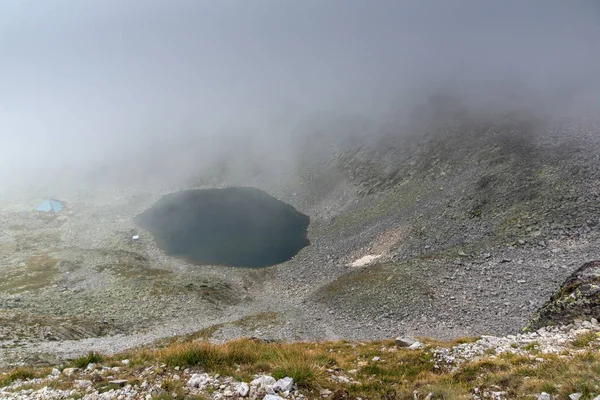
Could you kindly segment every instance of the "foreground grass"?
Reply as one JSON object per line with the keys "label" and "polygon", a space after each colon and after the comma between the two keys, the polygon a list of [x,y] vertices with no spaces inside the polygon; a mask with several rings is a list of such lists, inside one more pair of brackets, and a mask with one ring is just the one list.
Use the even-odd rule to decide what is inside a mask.
{"label": "foreground grass", "polygon": [[22,367],[18,367],[7,373],[0,375],[0,387],[8,386],[12,383],[17,380],[24,380],[43,377],[48,374],[49,370],[46,368],[38,368]]}
{"label": "foreground grass", "polygon": [[[600,394],[600,353],[597,343],[588,336],[572,344],[571,350],[560,355],[540,355],[532,345],[530,354],[518,355],[512,354],[486,355],[457,366],[437,365],[431,350],[432,346],[450,346],[469,340],[463,339],[453,342],[429,342],[425,349],[411,350],[396,347],[392,341],[363,342],[269,343],[248,339],[236,340],[222,344],[212,344],[204,340],[196,340],[180,343],[173,343],[157,349],[143,348],[108,357],[92,354],[74,361],[71,365],[83,366],[89,362],[102,362],[107,365],[119,365],[122,358],[130,360],[129,366],[122,369],[121,378],[134,380],[137,373],[150,366],[156,367],[165,377],[176,370],[189,368],[193,371],[203,370],[248,381],[256,374],[267,373],[278,379],[290,375],[309,398],[320,398],[319,390],[328,389],[342,399],[358,397],[365,399],[413,399],[415,390],[422,399],[431,392],[431,399],[470,399],[476,389],[480,392],[504,391],[506,398],[524,399],[543,392],[553,394],[556,399],[568,399],[569,394],[577,392],[590,399]],[[16,380],[39,376],[39,371],[21,368],[0,376],[0,387]],[[184,382],[165,379],[163,389],[183,396]],[[351,383],[339,383],[331,378],[339,374],[351,379]]]}

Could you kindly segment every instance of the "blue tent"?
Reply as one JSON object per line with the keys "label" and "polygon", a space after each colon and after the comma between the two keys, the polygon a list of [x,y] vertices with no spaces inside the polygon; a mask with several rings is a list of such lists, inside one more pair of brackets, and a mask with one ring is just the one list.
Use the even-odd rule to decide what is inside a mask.
{"label": "blue tent", "polygon": [[58,213],[63,209],[63,205],[60,201],[53,199],[47,199],[35,209],[38,211],[47,212],[51,212]]}

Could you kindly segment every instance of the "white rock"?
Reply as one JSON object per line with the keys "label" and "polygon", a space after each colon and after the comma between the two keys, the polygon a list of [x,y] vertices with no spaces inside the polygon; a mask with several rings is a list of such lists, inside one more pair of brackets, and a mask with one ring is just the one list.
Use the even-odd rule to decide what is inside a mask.
{"label": "white rock", "polygon": [[252,386],[265,388],[265,387],[274,385],[277,381],[272,377],[268,375],[261,375],[254,379],[250,384]]}
{"label": "white rock", "polygon": [[60,371],[56,368],[53,368],[51,374],[52,376],[56,376],[55,377],[60,375]]}
{"label": "white rock", "polygon": [[268,394],[262,399],[265,400],[285,400],[285,399],[277,395],[269,394]]}
{"label": "white rock", "polygon": [[399,347],[409,347],[416,341],[409,338],[401,337],[397,337],[395,340],[395,344]]}
{"label": "white rock", "polygon": [[289,377],[285,377],[277,381],[273,386],[273,390],[277,392],[283,392],[291,390],[293,386],[293,378]]}
{"label": "white rock", "polygon": [[91,381],[87,380],[75,380],[74,382],[74,386],[78,388],[82,388],[84,389],[90,387],[92,387],[93,383]]}
{"label": "white rock", "polygon": [[350,379],[342,375],[332,375],[331,378],[333,380],[342,383],[348,384],[351,382]]}
{"label": "white rock", "polygon": [[208,383],[210,379],[208,375],[209,374],[204,373],[202,374],[193,374],[191,378],[188,381],[186,385],[189,387],[198,388],[200,388],[204,386]]}
{"label": "white rock", "polygon": [[424,347],[424,344],[420,342],[417,341],[415,342],[409,346],[409,349],[414,350],[420,349]]}
{"label": "white rock", "polygon": [[380,357],[376,356],[372,358],[372,361],[377,362],[375,361],[380,361]]}
{"label": "white rock", "polygon": [[569,399],[572,400],[578,400],[582,397],[582,393],[573,393],[569,395]]}
{"label": "white rock", "polygon": [[62,372],[63,374],[67,376],[71,376],[71,375],[79,370],[78,368],[65,368]]}
{"label": "white rock", "polygon": [[86,368],[86,371],[91,371],[96,369],[97,365],[96,363],[89,363]]}
{"label": "white rock", "polygon": [[236,385],[236,391],[237,395],[241,397],[246,397],[249,393],[249,389],[250,391],[249,385],[245,382],[241,382]]}
{"label": "white rock", "polygon": [[552,400],[552,396],[549,394],[545,392],[543,392],[538,396],[537,400]]}
{"label": "white rock", "polygon": [[121,363],[126,366],[129,366],[130,364],[130,360],[126,359],[124,360],[122,360]]}
{"label": "white rock", "polygon": [[367,265],[380,258],[382,256],[380,255],[367,255],[357,260],[347,265],[353,267],[361,267]]}

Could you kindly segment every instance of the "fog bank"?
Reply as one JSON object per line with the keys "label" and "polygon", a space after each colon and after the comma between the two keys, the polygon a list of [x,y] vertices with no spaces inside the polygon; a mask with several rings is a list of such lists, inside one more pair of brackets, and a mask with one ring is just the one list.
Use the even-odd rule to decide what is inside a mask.
{"label": "fog bank", "polygon": [[49,171],[85,173],[103,183],[103,171],[133,171],[141,177],[146,169],[176,180],[224,157],[257,160],[272,169],[291,170],[299,138],[307,137],[323,127],[341,126],[334,134],[361,134],[351,121],[364,120],[372,124],[403,123],[412,109],[439,92],[450,93],[469,107],[485,111],[522,109],[547,115],[562,114],[575,118],[593,117],[600,104],[600,41],[600,5],[594,1],[419,1],[379,0],[284,1],[268,0],[236,1],[154,0],[125,2],[114,0],[75,2],[68,0],[5,0],[0,7],[0,190],[16,183],[54,180]]}

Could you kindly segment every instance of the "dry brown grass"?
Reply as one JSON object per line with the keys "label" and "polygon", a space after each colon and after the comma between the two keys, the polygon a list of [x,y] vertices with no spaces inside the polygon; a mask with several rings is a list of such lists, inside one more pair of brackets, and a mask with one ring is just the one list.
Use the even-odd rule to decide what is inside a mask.
{"label": "dry brown grass", "polygon": [[0,387],[7,386],[18,380],[24,380],[42,377],[48,374],[49,370],[46,368],[18,367],[6,373],[0,375]]}
{"label": "dry brown grass", "polygon": [[[171,367],[199,367],[205,370],[246,380],[258,373],[268,373],[277,378],[291,376],[305,390],[309,392],[322,388],[333,390],[346,389],[351,396],[373,399],[385,398],[412,399],[415,390],[424,395],[432,393],[434,399],[465,399],[470,397],[475,386],[482,390],[505,391],[512,399],[542,392],[561,394],[577,392],[600,395],[600,388],[595,388],[600,371],[600,353],[596,350],[577,352],[575,347],[568,357],[556,355],[539,355],[533,347],[530,355],[503,354],[499,356],[485,355],[478,359],[467,362],[454,371],[445,366],[437,366],[429,349],[434,345],[447,347],[476,340],[473,338],[460,338],[450,342],[428,341],[428,346],[421,350],[396,349],[393,341],[361,342],[283,343],[269,343],[248,339],[242,339],[220,344],[211,344],[205,341],[198,341],[173,344],[158,350],[139,350],[127,358],[140,357],[139,363],[164,363]],[[344,385],[329,379],[332,374],[343,374],[361,383]],[[374,356],[380,357],[380,361],[372,361]]]}
{"label": "dry brown grass", "polygon": [[581,348],[589,347],[592,343],[598,339],[598,337],[595,332],[591,332],[582,333],[578,334],[572,343],[573,346]]}
{"label": "dry brown grass", "polygon": [[[103,362],[109,364],[126,358],[131,361],[130,367],[122,369],[122,379],[132,378],[136,372],[150,365],[155,366],[165,364],[166,368],[157,368],[158,376],[174,372],[176,367],[207,371],[248,381],[256,374],[267,373],[279,378],[286,376],[292,377],[309,397],[318,395],[318,389],[347,390],[348,396],[366,399],[412,399],[415,389],[422,397],[432,392],[432,399],[468,399],[476,387],[483,391],[505,391],[508,398],[524,398],[544,391],[566,399],[571,392],[582,392],[585,396],[600,395],[600,355],[594,341],[588,343],[589,350],[572,347],[568,355],[540,355],[532,348],[531,354],[519,355],[511,354],[487,355],[463,364],[454,371],[450,366],[436,365],[429,344],[425,349],[415,350],[396,348],[393,341],[359,342],[344,341],[313,343],[270,343],[249,339],[240,339],[221,344],[214,344],[201,340],[171,343],[161,348],[143,348],[105,358]],[[168,394],[182,395],[182,382],[165,379],[162,386]],[[345,375],[360,384],[341,384],[330,379],[331,375]],[[437,345],[449,346],[473,340],[467,337],[451,342],[428,341]],[[12,377],[0,377],[5,382],[24,374],[14,371]],[[375,356],[379,357],[379,361],[372,361]]]}

